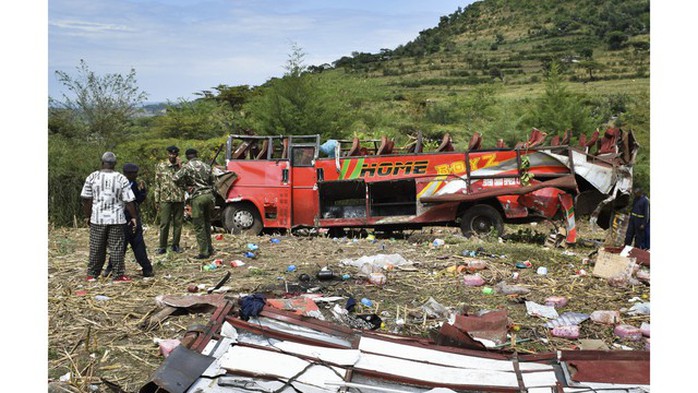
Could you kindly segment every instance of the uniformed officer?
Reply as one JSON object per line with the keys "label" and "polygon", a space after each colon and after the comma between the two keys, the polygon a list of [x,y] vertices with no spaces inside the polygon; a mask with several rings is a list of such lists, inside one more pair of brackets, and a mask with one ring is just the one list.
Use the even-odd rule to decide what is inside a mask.
{"label": "uniformed officer", "polygon": [[626,234],[625,245],[632,245],[634,239],[635,247],[642,249],[648,249],[647,239],[648,237],[646,232],[648,228],[649,216],[649,199],[644,195],[643,190],[639,187],[634,187],[634,198],[628,228]]}
{"label": "uniformed officer", "polygon": [[173,180],[179,187],[188,192],[191,197],[192,221],[196,234],[199,251],[196,259],[204,259],[210,257],[214,252],[211,241],[211,217],[215,204],[215,198],[213,192],[213,187],[215,180],[211,167],[207,164],[199,160],[197,150],[191,148],[186,150],[185,154],[188,161],[173,175]]}
{"label": "uniformed officer", "polygon": [[181,162],[178,155],[180,149],[176,146],[167,146],[168,159],[159,163],[156,168],[155,175],[154,198],[159,215],[159,247],[156,251],[157,254],[165,254],[167,246],[169,234],[170,224],[172,225],[172,251],[177,252],[181,252],[180,245],[180,241],[184,215],[184,206],[185,196],[184,191],[174,183],[173,179],[174,173],[181,168]]}

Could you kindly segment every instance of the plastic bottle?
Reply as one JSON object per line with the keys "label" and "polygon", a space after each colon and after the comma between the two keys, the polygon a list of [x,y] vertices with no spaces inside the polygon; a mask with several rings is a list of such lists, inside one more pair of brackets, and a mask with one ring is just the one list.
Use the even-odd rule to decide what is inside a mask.
{"label": "plastic bottle", "polygon": [[463,250],[461,254],[464,256],[469,257],[474,257],[478,255],[477,251],[465,250]]}
{"label": "plastic bottle", "polygon": [[487,266],[487,262],[483,260],[472,260],[468,261],[467,266],[468,270],[472,271],[485,269]]}
{"label": "plastic bottle", "polygon": [[276,238],[271,238],[270,241],[272,244],[278,244],[280,243],[280,239]]}
{"label": "plastic bottle", "polygon": [[546,267],[540,266],[542,267],[538,267],[537,272],[537,274],[542,275],[547,275],[547,271],[548,272]]}
{"label": "plastic bottle", "polygon": [[297,268],[296,265],[292,265],[294,264],[287,266],[287,270],[288,272],[292,272],[296,271]]}
{"label": "plastic bottle", "polygon": [[505,295],[527,295],[530,291],[529,289],[521,286],[509,285],[503,281],[496,284],[495,288],[497,292]]}
{"label": "plastic bottle", "polygon": [[319,280],[330,280],[334,278],[335,276],[334,272],[328,269],[324,268],[319,271],[316,275]]}
{"label": "plastic bottle", "polygon": [[434,247],[439,247],[444,245],[445,243],[445,241],[441,239],[435,239],[432,244],[433,244]]}
{"label": "plastic bottle", "polygon": [[230,266],[233,267],[237,267],[244,266],[245,264],[243,261],[239,260],[232,260],[234,261],[230,261]]}
{"label": "plastic bottle", "polygon": [[372,301],[370,299],[366,298],[362,298],[361,301],[362,304],[367,307],[372,307],[373,305]]}
{"label": "plastic bottle", "polygon": [[590,315],[590,319],[595,322],[605,324],[616,324],[620,322],[620,311],[604,310],[595,310]]}
{"label": "plastic bottle", "polygon": [[524,269],[532,267],[532,265],[530,261],[526,260],[527,261],[517,262],[515,266],[520,269]]}
{"label": "plastic bottle", "polygon": [[203,270],[206,271],[211,271],[216,269],[217,267],[218,266],[214,263],[210,263],[203,266]]}
{"label": "plastic bottle", "polygon": [[571,339],[578,339],[580,332],[579,326],[575,325],[565,325],[563,326],[558,326],[552,329],[551,334],[556,337],[566,338]]}
{"label": "plastic bottle", "polygon": [[642,333],[640,329],[636,327],[629,325],[622,324],[618,325],[614,328],[614,334],[619,337],[623,340],[628,341],[638,341],[642,339]]}
{"label": "plastic bottle", "polygon": [[494,293],[494,290],[490,287],[483,287],[482,292],[483,294],[490,295]]}
{"label": "plastic bottle", "polygon": [[344,281],[349,280],[351,277],[351,275],[347,273],[346,273],[342,275],[341,278]]}
{"label": "plastic bottle", "polygon": [[545,304],[546,306],[559,307],[563,307],[567,305],[568,301],[569,300],[565,297],[561,296],[551,296],[545,299]]}
{"label": "plastic bottle", "polygon": [[258,249],[259,248],[257,244],[251,243],[249,243],[248,242],[247,247],[249,250],[254,251]]}
{"label": "plastic bottle", "polygon": [[369,273],[369,281],[371,284],[378,285],[382,285],[386,283],[387,281],[387,277],[382,273],[379,272]]}
{"label": "plastic bottle", "polygon": [[473,274],[471,275],[466,275],[463,277],[463,281],[466,286],[481,286],[485,284],[485,280],[478,274]]}
{"label": "plastic bottle", "polygon": [[378,270],[373,264],[366,262],[368,263],[364,263],[360,268],[360,271],[362,274],[369,275],[372,273],[377,272]]}
{"label": "plastic bottle", "polygon": [[244,253],[245,257],[253,259],[256,258],[256,254],[255,253],[251,251],[248,251]]}

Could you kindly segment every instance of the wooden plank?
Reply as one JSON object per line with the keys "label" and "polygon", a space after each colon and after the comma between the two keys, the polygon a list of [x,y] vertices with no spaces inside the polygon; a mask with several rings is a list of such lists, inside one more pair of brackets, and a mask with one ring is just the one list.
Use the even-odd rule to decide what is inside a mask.
{"label": "wooden plank", "polygon": [[[513,361],[491,359],[480,357],[456,354],[427,348],[423,348],[407,345],[366,337],[362,337],[359,344],[359,349],[364,352],[377,354],[430,363],[431,364],[463,368],[496,371],[505,371],[514,372]],[[521,371],[546,370],[553,370],[552,366],[542,364],[523,362],[520,366]]]}

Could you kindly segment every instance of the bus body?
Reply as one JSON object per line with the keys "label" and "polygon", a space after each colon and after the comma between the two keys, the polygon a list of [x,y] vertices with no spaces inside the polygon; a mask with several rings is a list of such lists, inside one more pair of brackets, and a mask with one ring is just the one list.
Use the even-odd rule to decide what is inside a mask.
{"label": "bus body", "polygon": [[[632,164],[619,159],[624,154],[616,152],[610,155],[591,155],[586,148],[561,145],[542,147],[525,145],[514,148],[480,149],[476,147],[463,152],[455,151],[449,141],[433,152],[422,152],[417,149],[405,151],[384,147],[392,143],[384,137],[381,141],[370,141],[368,149],[359,141],[330,141],[321,145],[319,136],[264,136],[230,135],[227,142],[225,172],[234,172],[237,176],[232,184],[219,191],[220,218],[225,228],[234,233],[260,233],[263,229],[324,228],[373,228],[381,230],[396,230],[438,225],[460,225],[464,235],[495,232],[501,236],[504,224],[561,218],[566,222],[567,242],[573,243],[576,238],[574,219],[576,209],[597,218],[603,209],[627,203],[632,185]],[[623,135],[632,140],[632,162],[636,145],[631,133]]]}

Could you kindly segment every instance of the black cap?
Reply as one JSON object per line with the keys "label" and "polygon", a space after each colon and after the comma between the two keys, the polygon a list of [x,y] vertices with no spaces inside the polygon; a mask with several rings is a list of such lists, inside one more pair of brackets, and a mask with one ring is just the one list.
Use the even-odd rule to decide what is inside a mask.
{"label": "black cap", "polygon": [[179,148],[176,146],[173,145],[168,147],[167,146],[166,150],[171,153],[179,153]]}
{"label": "black cap", "polygon": [[196,149],[190,148],[186,150],[185,155],[189,156],[190,155],[197,155],[198,153],[198,151]]}
{"label": "black cap", "polygon": [[134,173],[138,172],[139,168],[136,164],[130,163],[126,163],[123,167],[123,172],[126,173]]}

